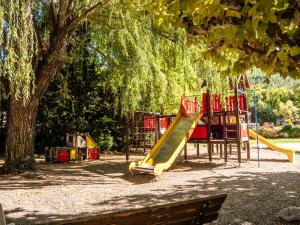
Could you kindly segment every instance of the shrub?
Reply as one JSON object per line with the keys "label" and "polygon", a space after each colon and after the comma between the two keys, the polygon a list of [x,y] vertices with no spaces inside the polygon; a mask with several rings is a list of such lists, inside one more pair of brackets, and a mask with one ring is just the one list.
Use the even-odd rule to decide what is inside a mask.
{"label": "shrub", "polygon": [[294,126],[291,131],[291,133],[290,137],[294,137],[295,138],[300,137],[300,126]]}
{"label": "shrub", "polygon": [[264,137],[267,138],[273,138],[286,137],[286,134],[282,133],[281,130],[273,127],[274,128],[266,127],[261,127],[260,129],[259,127],[258,133]]}
{"label": "shrub", "polygon": [[109,151],[112,147],[114,143],[114,139],[110,132],[106,132],[108,133],[102,133],[98,136],[95,138],[99,146],[101,151]]}
{"label": "shrub", "polygon": [[287,133],[290,138],[292,135],[293,125],[289,124],[287,124],[283,126],[281,130],[282,133]]}
{"label": "shrub", "polygon": [[283,126],[281,130],[281,133],[285,133],[289,136],[287,137],[294,138],[300,137],[300,126],[294,126],[290,124],[286,124],[288,125]]}

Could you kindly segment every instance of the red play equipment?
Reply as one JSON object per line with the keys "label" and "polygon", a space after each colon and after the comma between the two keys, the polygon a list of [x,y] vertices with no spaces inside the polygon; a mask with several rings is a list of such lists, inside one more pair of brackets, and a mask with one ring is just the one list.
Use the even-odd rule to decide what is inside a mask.
{"label": "red play equipment", "polygon": [[[208,89],[198,97],[183,96],[181,99],[180,112],[182,116],[187,116],[195,112],[202,112],[203,116],[197,126],[191,134],[189,134],[189,143],[197,143],[197,156],[199,153],[199,143],[207,144],[209,160],[212,161],[212,154],[215,150],[220,153],[220,157],[224,157],[226,163],[228,158],[228,153],[227,149],[229,148],[229,154],[233,153],[231,148],[236,147],[239,164],[241,161],[241,150],[243,149],[247,151],[247,158],[250,159],[250,151],[248,125],[250,114],[248,110],[246,95],[239,93],[238,89],[250,89],[250,85],[246,75],[241,75],[238,80],[235,86],[231,79],[228,80],[229,96],[222,96],[219,94],[210,94],[209,89]],[[140,134],[142,134],[142,139],[147,144],[147,136],[151,133],[155,134],[155,139],[154,144],[171,123],[175,115],[169,115],[165,116],[157,114],[144,114],[142,117],[143,124],[140,128]],[[202,87],[206,88],[207,83],[203,81]],[[147,147],[151,148],[152,145],[144,146],[144,152]],[[143,145],[143,141],[139,142]]]}

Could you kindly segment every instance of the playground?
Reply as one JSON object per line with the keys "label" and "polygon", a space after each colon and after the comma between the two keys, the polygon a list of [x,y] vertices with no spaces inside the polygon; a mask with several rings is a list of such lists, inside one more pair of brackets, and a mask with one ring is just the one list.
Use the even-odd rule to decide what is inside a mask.
{"label": "playground", "polygon": [[[217,153],[213,154],[213,163],[208,162],[206,148],[200,148],[200,158],[197,158],[193,144],[189,144],[188,149],[189,156],[188,161],[184,161],[184,156],[180,155],[172,168],[157,178],[150,175],[137,174],[133,176],[128,171],[128,164],[124,159],[125,155],[104,155],[102,160],[83,162],[74,162],[67,164],[51,164],[39,163],[41,170],[37,173],[27,173],[15,176],[1,176],[0,183],[0,200],[5,208],[8,220],[21,224],[45,223],[50,222],[126,209],[135,209],[140,207],[156,205],[213,195],[226,192],[228,196],[220,212],[219,219],[212,224],[256,224],[275,225],[288,224],[277,217],[277,213],[281,208],[293,205],[300,205],[299,188],[300,180],[299,176],[300,168],[298,163],[288,163],[284,154],[268,150],[261,150],[261,161],[259,169],[255,159],[248,161],[244,160],[246,156],[245,152],[242,153],[243,163],[239,166],[236,153],[230,156],[226,165]],[[144,156],[131,155],[132,160],[141,160]],[[255,149],[251,149],[254,159],[257,153]],[[296,160],[300,160],[300,156],[296,153]]]}
{"label": "playground", "polygon": [[[144,221],[144,210],[155,211],[153,207],[162,207],[155,215],[158,219],[160,210],[169,210],[167,204],[176,212],[183,207],[192,207],[182,212],[184,217],[200,203],[191,203],[197,199],[210,199],[210,207],[215,210],[213,216],[204,215],[206,204],[199,206],[200,214],[213,224],[286,224],[277,214],[282,208],[300,204],[298,193],[300,180],[297,175],[300,171],[299,164],[300,156],[297,152],[298,143],[275,143],[258,134],[258,126],[250,128],[250,114],[245,93],[250,87],[247,76],[240,76],[235,87],[228,79],[232,94],[226,97],[222,103],[220,94],[210,94],[208,90],[197,97],[182,96],[178,115],[139,114],[138,121],[132,121],[133,128],[128,138],[134,145],[124,153],[100,152],[99,146],[89,133],[67,134],[65,147],[46,147],[42,158],[37,157],[39,169],[37,172],[26,172],[19,175],[2,175],[0,183],[0,201],[5,209],[6,221],[18,224],[81,224],[80,219],[90,224],[91,218],[105,220],[108,225],[111,217],[118,222],[122,221],[116,215],[139,224],[138,220]],[[139,219],[128,215],[135,212],[140,215]],[[179,206],[185,201],[187,206]],[[180,221],[179,217],[173,220]],[[251,144],[250,138],[254,139]]]}
{"label": "playground", "polygon": [[207,224],[228,225],[277,225],[296,224],[300,219],[300,1],[282,0],[229,1],[133,0],[39,0],[33,1],[5,0],[0,3],[0,225],[44,224],[55,225],[197,225]]}

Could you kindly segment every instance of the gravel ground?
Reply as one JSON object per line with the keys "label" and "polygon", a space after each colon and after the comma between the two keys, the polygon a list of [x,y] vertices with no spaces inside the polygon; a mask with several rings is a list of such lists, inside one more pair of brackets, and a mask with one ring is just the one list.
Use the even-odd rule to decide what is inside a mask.
{"label": "gravel ground", "polygon": [[[80,162],[64,164],[47,164],[40,162],[40,171],[36,173],[27,173],[17,176],[0,176],[0,202],[4,207],[8,222],[14,222],[18,224],[44,224],[48,222],[114,211],[172,202],[197,197],[223,193],[227,193],[228,197],[220,212],[219,219],[212,224],[267,225],[275,225],[290,224],[278,219],[277,214],[280,209],[289,206],[300,206],[300,155],[297,155],[297,162],[293,164],[287,162],[286,157],[280,153],[267,150],[260,150],[261,161],[259,169],[256,159],[257,151],[252,149],[252,156],[253,160],[245,161],[239,166],[236,155],[232,154],[229,161],[226,165],[223,160],[219,158],[218,154],[214,155],[213,163],[209,163],[206,155],[202,153],[200,158],[195,158],[193,145],[189,145],[189,160],[185,163],[182,156],[178,157],[177,163],[168,171],[164,173],[158,178],[146,175],[137,174],[132,176],[127,170],[128,166],[123,156],[106,155],[99,161]],[[131,161],[142,159],[142,156],[131,156]]]}

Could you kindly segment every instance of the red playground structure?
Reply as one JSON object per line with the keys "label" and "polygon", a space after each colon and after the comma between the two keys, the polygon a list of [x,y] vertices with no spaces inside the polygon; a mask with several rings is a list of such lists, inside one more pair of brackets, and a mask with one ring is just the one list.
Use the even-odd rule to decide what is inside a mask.
{"label": "red playground structure", "polygon": [[[232,154],[233,147],[236,150],[238,163],[241,163],[241,151],[243,150],[247,152],[247,159],[250,159],[250,149],[248,124],[250,121],[250,112],[248,111],[247,98],[245,94],[239,92],[239,90],[245,90],[250,89],[250,84],[246,75],[241,75],[235,86],[231,79],[228,79],[229,96],[224,97],[219,94],[211,94],[207,86],[207,82],[203,82],[202,88],[206,88],[206,92],[201,94],[202,100],[200,101],[195,97],[182,96],[181,102],[180,113],[183,115],[187,115],[193,112],[201,111],[203,114],[201,119],[198,123],[197,126],[189,136],[188,143],[195,143],[197,150],[197,156],[199,156],[200,149],[200,144],[205,144],[207,147],[209,161],[212,161],[212,156],[214,152],[219,153],[226,163],[228,160],[228,154]],[[145,113],[143,114],[139,114],[139,121],[141,122],[135,124],[139,131],[140,138],[138,140],[136,135],[131,135],[131,141],[144,149],[151,148],[153,145],[166,130],[172,122],[175,116],[176,115],[164,115]],[[184,157],[187,158],[187,147],[185,144],[184,151]],[[153,140],[149,141],[149,134],[152,134]]]}

